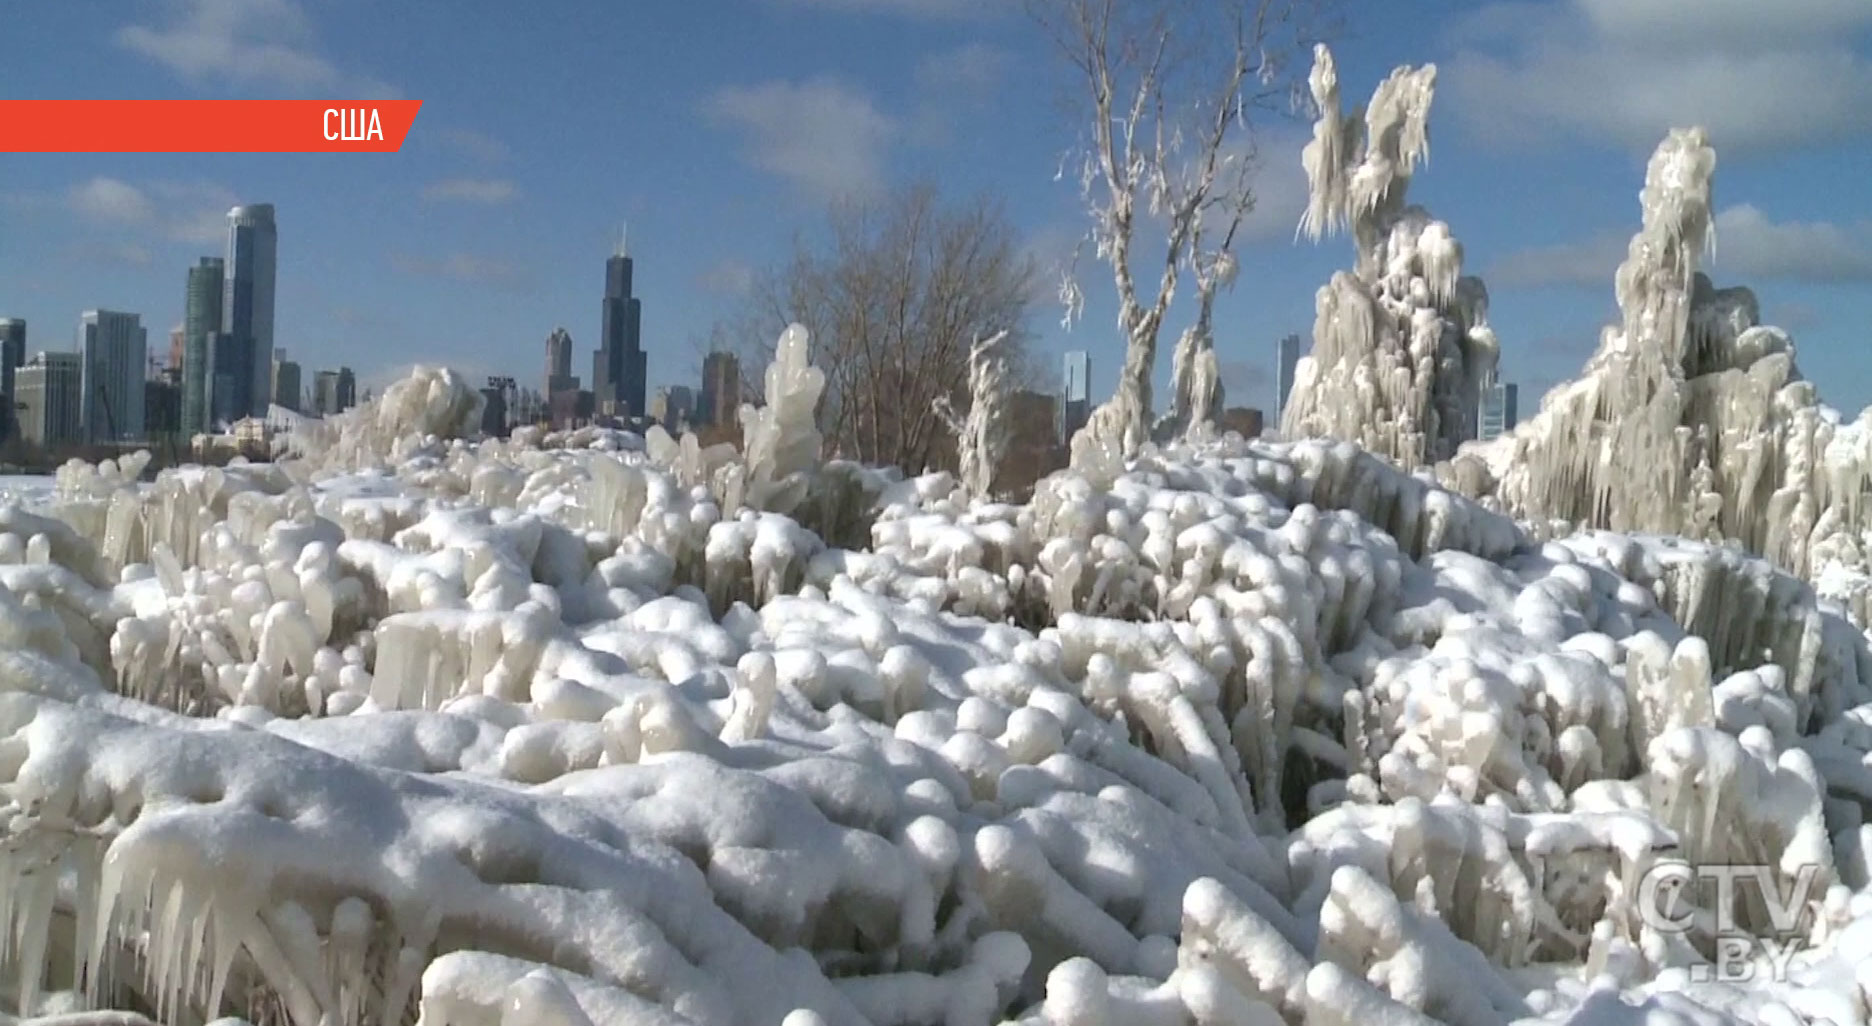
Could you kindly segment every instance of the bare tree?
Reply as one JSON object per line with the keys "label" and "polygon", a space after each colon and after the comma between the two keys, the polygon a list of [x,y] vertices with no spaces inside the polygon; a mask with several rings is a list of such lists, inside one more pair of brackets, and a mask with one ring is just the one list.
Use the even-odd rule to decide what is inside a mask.
{"label": "bare tree", "polygon": [[[1184,372],[1197,374],[1209,342],[1208,315],[1216,288],[1229,280],[1236,229],[1252,206],[1252,112],[1288,108],[1295,89],[1296,57],[1308,51],[1328,0],[1027,0],[1029,8],[1075,71],[1091,129],[1081,151],[1080,185],[1092,223],[1088,238],[1113,275],[1126,354],[1117,391],[1074,441],[1075,461],[1128,457],[1147,438],[1158,337],[1183,270],[1194,267],[1202,303]],[[1146,217],[1165,226],[1154,292],[1142,291],[1136,270],[1139,223]],[[1217,248],[1204,253],[1199,242],[1205,217],[1220,221]],[[1082,299],[1070,270],[1061,291],[1072,320]]]}
{"label": "bare tree", "polygon": [[955,462],[955,438],[938,412],[941,402],[966,411],[969,401],[970,352],[977,339],[1007,333],[997,350],[1015,373],[1023,366],[1029,311],[1037,270],[1000,206],[984,197],[956,204],[944,203],[932,185],[907,187],[881,200],[836,204],[822,237],[799,236],[789,257],[759,274],[741,312],[716,329],[713,345],[727,345],[741,355],[742,375],[757,381],[785,324],[799,322],[811,332],[814,362],[828,377],[818,417],[829,455],[916,472]]}

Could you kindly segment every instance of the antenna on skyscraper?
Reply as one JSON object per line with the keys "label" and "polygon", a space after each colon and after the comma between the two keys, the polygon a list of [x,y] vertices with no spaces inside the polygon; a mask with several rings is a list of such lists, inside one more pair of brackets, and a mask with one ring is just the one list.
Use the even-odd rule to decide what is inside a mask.
{"label": "antenna on skyscraper", "polygon": [[623,257],[627,256],[627,221],[621,221],[616,251],[615,255],[619,257]]}

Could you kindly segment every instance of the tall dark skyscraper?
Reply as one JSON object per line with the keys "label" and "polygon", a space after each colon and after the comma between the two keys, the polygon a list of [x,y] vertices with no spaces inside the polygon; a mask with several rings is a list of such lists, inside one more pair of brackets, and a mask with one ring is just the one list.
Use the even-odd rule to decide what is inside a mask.
{"label": "tall dark skyscraper", "polygon": [[599,412],[617,416],[640,417],[647,413],[646,357],[641,345],[641,302],[632,295],[633,261],[627,254],[624,240],[621,236],[617,252],[606,262],[606,284],[603,302],[599,350],[595,353],[593,391]]}
{"label": "tall dark skyscraper", "polygon": [[204,257],[188,271],[185,301],[181,426],[183,433],[190,435],[210,431],[214,406],[210,396],[214,380],[214,336],[221,332],[224,300],[225,262],[222,258]]}
{"label": "tall dark skyscraper", "polygon": [[265,416],[270,399],[273,356],[277,233],[272,204],[256,204],[236,207],[229,212],[229,231],[222,329],[234,337],[236,348],[244,354],[245,387],[235,402],[242,416]]}
{"label": "tall dark skyscraper", "polygon": [[0,441],[12,437],[17,431],[13,405],[16,397],[16,371],[25,364],[27,321],[14,318],[0,318]]}

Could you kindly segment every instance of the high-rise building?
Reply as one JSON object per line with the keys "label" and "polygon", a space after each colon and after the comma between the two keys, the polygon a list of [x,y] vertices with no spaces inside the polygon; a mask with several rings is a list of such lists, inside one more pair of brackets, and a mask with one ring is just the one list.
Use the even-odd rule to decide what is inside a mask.
{"label": "high-rise building", "polygon": [[274,331],[277,236],[274,207],[269,203],[234,207],[229,213],[229,230],[222,330],[229,332],[245,355],[246,391],[234,405],[241,407],[240,416],[264,416],[269,401]]}
{"label": "high-rise building", "polygon": [[357,404],[355,376],[350,368],[342,367],[336,371],[319,371],[315,376],[313,394],[315,412],[323,417],[343,412]]}
{"label": "high-rise building", "polygon": [[167,361],[162,365],[167,368],[181,368],[185,354],[186,342],[185,324],[177,324],[170,333]]}
{"label": "high-rise building", "polygon": [[27,332],[27,321],[15,318],[0,318],[0,440],[5,440],[15,434],[18,421],[14,414],[13,403],[16,397],[16,372],[25,362],[25,351]]}
{"label": "high-rise building", "polygon": [[216,336],[223,331],[225,263],[221,258],[203,257],[188,271],[185,297],[184,350],[182,365],[182,430],[189,435],[208,432],[215,418],[217,406],[213,396],[215,377],[214,361]]}
{"label": "high-rise building", "polygon": [[1089,354],[1083,350],[1065,353],[1058,430],[1061,443],[1069,443],[1073,435],[1086,425],[1090,415],[1090,365]]}
{"label": "high-rise building", "polygon": [[634,262],[627,252],[624,240],[621,236],[617,250],[606,262],[606,282],[602,310],[600,344],[594,359],[593,389],[599,413],[608,416],[633,418],[644,416],[647,410],[646,356],[641,345],[641,302],[632,294]]}
{"label": "high-rise building", "polygon": [[80,407],[84,441],[94,444],[124,443],[144,440],[144,385],[147,354],[147,332],[137,314],[92,309],[80,317],[78,351],[82,360]]}
{"label": "high-rise building", "polygon": [[573,339],[566,329],[559,327],[546,340],[546,370],[545,389],[548,396],[564,390],[576,390],[579,386],[579,380],[572,372],[574,345]]}
{"label": "high-rise building", "polygon": [[76,443],[82,440],[82,425],[80,405],[82,366],[81,354],[69,352],[40,352],[28,363],[18,369],[15,379],[16,402],[22,438],[32,444],[48,448]]}
{"label": "high-rise building", "polygon": [[273,366],[271,395],[273,404],[297,412],[301,405],[302,373],[300,364],[287,358],[286,350],[276,350]]}
{"label": "high-rise building", "polygon": [[1277,346],[1275,397],[1273,419],[1276,426],[1281,424],[1289,395],[1293,387],[1302,350],[1301,335],[1289,334],[1280,340]]}
{"label": "high-rise building", "polygon": [[737,357],[731,352],[716,351],[708,354],[704,359],[701,391],[695,414],[695,423],[717,428],[730,427],[735,423],[740,403],[740,374]]}
{"label": "high-rise building", "polygon": [[337,403],[337,371],[323,370],[316,373],[313,388],[313,398],[314,412],[322,416],[327,416],[340,412]]}
{"label": "high-rise building", "polygon": [[1477,414],[1475,438],[1482,441],[1489,441],[1512,429],[1516,424],[1518,389],[1515,384],[1499,382],[1492,373],[1481,383]]}

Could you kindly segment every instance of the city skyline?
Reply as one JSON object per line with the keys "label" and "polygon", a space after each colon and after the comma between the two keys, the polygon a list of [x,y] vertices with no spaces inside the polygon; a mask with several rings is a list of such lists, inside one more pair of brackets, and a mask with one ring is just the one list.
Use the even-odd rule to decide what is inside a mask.
{"label": "city skyline", "polygon": [[[592,259],[609,248],[621,217],[631,222],[649,383],[695,381],[713,319],[744,294],[756,270],[786,256],[795,232],[817,230],[826,200],[939,174],[954,194],[990,188],[1015,215],[1029,251],[1055,267],[1087,224],[1072,181],[1054,181],[1081,126],[1060,116],[1064,72],[1026,19],[965,4],[727,0],[723,13],[659,4],[628,12],[574,0],[577,16],[550,23],[499,5],[473,5],[478,32],[462,32],[459,8],[418,5],[403,19],[380,19],[372,9],[279,1],[221,20],[200,0],[164,6],[33,5],[17,19],[41,44],[9,56],[9,90],[23,96],[350,97],[396,94],[425,100],[403,154],[360,157],[15,154],[0,194],[0,315],[63,327],[88,308],[138,311],[158,335],[183,319],[179,269],[221,246],[229,207],[261,199],[278,205],[291,231],[279,268],[275,345],[357,367],[363,383],[378,386],[416,362],[446,362],[478,381],[494,373],[536,380],[537,341],[559,323],[588,338]],[[1433,173],[1414,183],[1412,196],[1448,223],[1491,292],[1490,318],[1531,399],[1579,371],[1612,307],[1613,272],[1636,222],[1643,157],[1671,123],[1707,121],[1718,150],[1716,283],[1754,288],[1766,319],[1794,335],[1803,372],[1848,412],[1872,400],[1872,374],[1856,358],[1857,325],[1872,317],[1872,255],[1858,227],[1872,212],[1851,171],[1868,151],[1859,84],[1872,80],[1871,9],[1836,23],[1798,13],[1774,15],[1775,62],[1847,68],[1793,107],[1782,84],[1750,105],[1723,104],[1726,88],[1675,89],[1683,66],[1714,67],[1751,89],[1779,79],[1712,62],[1720,44],[1698,34],[1666,60],[1618,60],[1643,44],[1582,0],[1550,0],[1505,23],[1496,4],[1466,3],[1448,20],[1374,7],[1337,49],[1345,95],[1360,98],[1398,62],[1438,62]],[[1344,240],[1295,246],[1303,126],[1269,122],[1256,215],[1243,234],[1241,284],[1217,300],[1218,357],[1229,396],[1263,393],[1278,372],[1262,339],[1311,330],[1314,291],[1349,259]],[[1068,350],[1093,354],[1093,398],[1109,395],[1120,361],[1109,274],[1088,260],[1078,274],[1088,307],[1072,333],[1062,331],[1048,291],[1034,308],[1035,347],[1051,362]],[[1643,109],[1605,104],[1597,81],[1656,76]],[[477,70],[492,64],[553,68],[553,75],[516,91]],[[1533,87],[1580,66],[1605,68],[1575,95],[1548,97]],[[594,92],[616,99],[596,116],[574,101]],[[1168,338],[1187,320],[1187,288],[1172,307]],[[224,67],[190,58],[203,52],[228,54]],[[269,67],[263,51],[300,58]],[[74,61],[98,71],[74,82]],[[992,117],[969,113],[993,96]]]}

